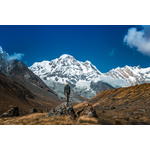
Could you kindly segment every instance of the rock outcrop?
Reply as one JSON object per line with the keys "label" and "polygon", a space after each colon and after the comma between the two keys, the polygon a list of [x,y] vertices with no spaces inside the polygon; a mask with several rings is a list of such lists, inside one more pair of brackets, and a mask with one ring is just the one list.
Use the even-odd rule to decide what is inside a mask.
{"label": "rock outcrop", "polygon": [[60,116],[65,115],[70,115],[73,120],[76,116],[75,117],[75,113],[74,110],[70,102],[69,103],[65,102],[59,105],[53,109],[52,109],[47,113],[46,117],[50,117],[56,115]]}
{"label": "rock outcrop", "polygon": [[6,112],[2,114],[2,117],[8,117],[19,116],[19,108],[18,107],[14,107],[10,109]]}
{"label": "rock outcrop", "polygon": [[96,112],[92,106],[88,104],[88,105],[83,108],[77,110],[76,112],[77,116],[81,116],[86,115],[90,117],[97,117],[97,116]]}
{"label": "rock outcrop", "polygon": [[33,107],[30,111],[30,114],[35,113],[38,111],[34,108]]}

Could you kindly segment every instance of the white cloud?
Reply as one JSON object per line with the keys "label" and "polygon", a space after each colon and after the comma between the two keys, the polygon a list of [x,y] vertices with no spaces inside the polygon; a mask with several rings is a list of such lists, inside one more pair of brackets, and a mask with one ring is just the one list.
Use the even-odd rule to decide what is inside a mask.
{"label": "white cloud", "polygon": [[21,60],[24,55],[25,54],[19,53],[14,52],[14,54],[12,55],[7,56],[7,58],[5,58],[9,61],[10,60],[16,60],[14,59],[18,60]]}
{"label": "white cloud", "polygon": [[12,55],[8,55],[10,54],[6,53],[6,50],[5,52],[1,46],[0,47],[0,54],[3,54],[3,58],[4,56],[7,61],[16,60],[14,59],[19,60],[21,60],[24,55],[25,54],[19,53],[14,52],[14,54]]}
{"label": "white cloud", "polygon": [[127,33],[124,37],[124,43],[130,47],[131,48],[136,48],[137,50],[138,51],[142,53],[143,54],[150,56],[150,26],[142,26],[142,30],[138,31],[137,32],[137,28],[130,28]]}

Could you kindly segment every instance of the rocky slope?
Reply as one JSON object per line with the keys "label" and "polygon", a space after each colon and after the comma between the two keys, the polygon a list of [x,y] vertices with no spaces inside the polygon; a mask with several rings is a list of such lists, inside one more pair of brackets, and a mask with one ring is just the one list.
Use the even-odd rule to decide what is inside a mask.
{"label": "rocky slope", "polygon": [[57,102],[59,99],[56,93],[53,92],[41,79],[30,70],[28,68],[23,62],[16,60],[13,59],[11,60],[8,59],[9,54],[4,51],[1,48],[0,55],[0,71],[6,75],[8,77],[14,81],[22,85],[28,89],[33,93],[36,95],[41,96],[39,97],[44,97],[48,100],[52,100],[52,99]]}
{"label": "rocky slope", "polygon": [[41,97],[32,93],[29,89],[25,88],[23,85],[19,84],[16,82],[12,80],[6,76],[2,73],[0,71],[0,115],[1,115],[9,109],[13,107],[19,106],[19,110],[23,116],[24,115],[31,113],[28,111],[33,108],[35,108],[39,111],[37,112],[46,111],[47,111],[61,103],[62,101],[59,100],[59,101],[50,97],[50,98],[47,99],[47,97]]}

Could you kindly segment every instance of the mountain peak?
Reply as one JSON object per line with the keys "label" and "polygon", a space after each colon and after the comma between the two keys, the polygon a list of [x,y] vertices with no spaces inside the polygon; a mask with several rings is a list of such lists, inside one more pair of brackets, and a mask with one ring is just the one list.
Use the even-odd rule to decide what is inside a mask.
{"label": "mountain peak", "polygon": [[87,61],[84,62],[87,64],[91,64],[91,62],[87,60]]}
{"label": "mountain peak", "polygon": [[9,54],[4,51],[0,45],[0,54],[5,57],[9,55]]}
{"label": "mountain peak", "polygon": [[64,54],[59,57],[63,59],[70,58],[74,58],[74,57],[68,54]]}
{"label": "mountain peak", "polygon": [[3,50],[1,46],[0,47],[0,54],[4,53],[3,52]]}
{"label": "mountain peak", "polygon": [[129,68],[131,67],[127,65],[123,68]]}
{"label": "mountain peak", "polygon": [[139,65],[136,67],[139,69],[141,69],[141,66]]}

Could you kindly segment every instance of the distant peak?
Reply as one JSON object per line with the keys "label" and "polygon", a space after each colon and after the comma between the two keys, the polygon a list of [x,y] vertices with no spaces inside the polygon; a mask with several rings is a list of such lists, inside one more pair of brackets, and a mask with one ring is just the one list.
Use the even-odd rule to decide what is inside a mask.
{"label": "distant peak", "polygon": [[139,64],[138,66],[134,66],[133,69],[141,69],[141,66]]}
{"label": "distant peak", "polygon": [[127,65],[123,68],[128,69],[132,69],[132,67]]}
{"label": "distant peak", "polygon": [[87,61],[84,62],[87,64],[91,64],[91,62],[87,60]]}
{"label": "distant peak", "polygon": [[0,45],[0,54],[3,54],[4,52],[4,51]]}
{"label": "distant peak", "polygon": [[125,68],[129,67],[130,66],[126,65]]}
{"label": "distant peak", "polygon": [[74,57],[68,54],[64,54],[59,57],[63,59],[68,58],[74,58]]}
{"label": "distant peak", "polygon": [[139,65],[136,67],[139,69],[141,69],[141,66]]}
{"label": "distant peak", "polygon": [[117,66],[116,70],[120,70],[122,68],[118,67]]}
{"label": "distant peak", "polygon": [[6,51],[5,52],[1,46],[0,47],[0,54],[4,56],[5,57],[9,56],[9,55]]}

